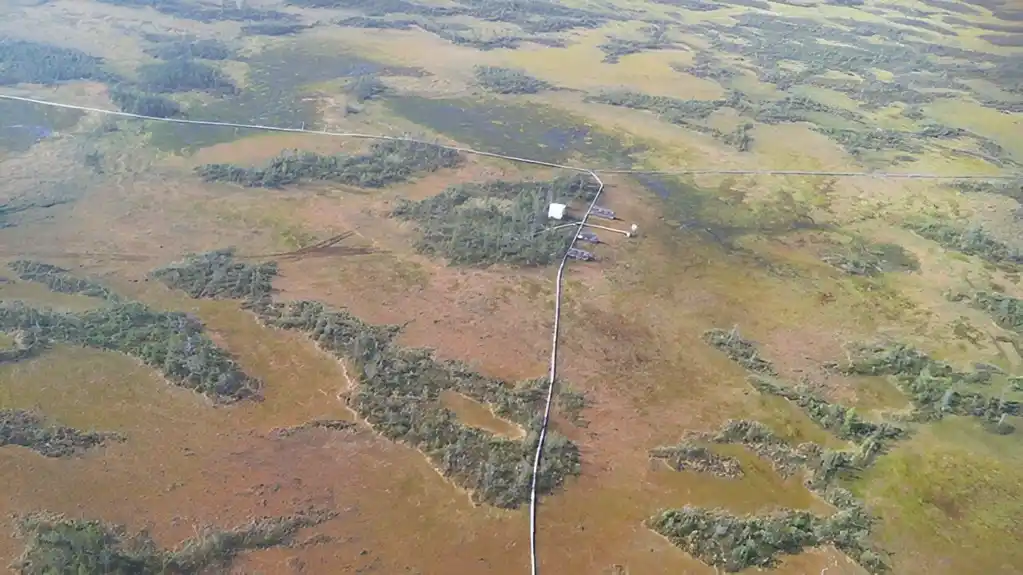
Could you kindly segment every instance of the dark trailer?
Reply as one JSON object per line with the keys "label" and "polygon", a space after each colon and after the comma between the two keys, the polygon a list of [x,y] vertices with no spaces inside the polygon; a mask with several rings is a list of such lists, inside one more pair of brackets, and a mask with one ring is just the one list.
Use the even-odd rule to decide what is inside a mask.
{"label": "dark trailer", "polygon": [[599,237],[594,233],[586,231],[582,231],[578,233],[577,238],[578,240],[590,243],[597,244],[601,243]]}
{"label": "dark trailer", "polygon": [[591,253],[586,251],[575,248],[570,248],[567,254],[569,258],[578,260],[587,261],[594,261],[596,260],[595,256]]}
{"label": "dark trailer", "polygon": [[598,206],[593,206],[591,213],[593,215],[605,219],[612,220],[616,220],[615,212],[609,209]]}

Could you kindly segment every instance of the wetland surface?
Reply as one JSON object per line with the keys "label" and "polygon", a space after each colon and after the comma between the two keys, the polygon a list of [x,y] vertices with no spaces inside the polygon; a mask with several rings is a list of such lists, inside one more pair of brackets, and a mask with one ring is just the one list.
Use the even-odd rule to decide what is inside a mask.
{"label": "wetland surface", "polygon": [[[0,517],[0,556],[16,573],[441,573],[518,574],[529,569],[528,484],[546,390],[557,266],[575,232],[547,226],[547,205],[561,200],[577,218],[598,188],[584,169],[603,169],[601,205],[617,213],[607,227],[640,230],[633,238],[594,228],[596,262],[571,262],[563,285],[559,378],[539,486],[539,552],[544,574],[711,574],[756,566],[779,573],[1011,574],[1023,571],[1023,286],[1023,206],[1023,16],[1011,0],[554,2],[546,0],[48,0],[0,4],[0,94],[163,118],[265,125],[330,133],[285,133],[136,119],[0,99]],[[809,176],[671,175],[678,169],[872,171],[981,176],[971,180]],[[464,152],[467,148],[582,168],[572,171]],[[343,133],[415,138],[418,143],[380,142]]]}

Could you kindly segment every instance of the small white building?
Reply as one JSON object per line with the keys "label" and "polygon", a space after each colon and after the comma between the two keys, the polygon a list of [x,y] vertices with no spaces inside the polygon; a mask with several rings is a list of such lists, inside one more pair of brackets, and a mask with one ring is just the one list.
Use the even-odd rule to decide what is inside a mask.
{"label": "small white building", "polygon": [[564,204],[554,203],[549,204],[548,217],[552,219],[561,220],[564,218],[567,205]]}

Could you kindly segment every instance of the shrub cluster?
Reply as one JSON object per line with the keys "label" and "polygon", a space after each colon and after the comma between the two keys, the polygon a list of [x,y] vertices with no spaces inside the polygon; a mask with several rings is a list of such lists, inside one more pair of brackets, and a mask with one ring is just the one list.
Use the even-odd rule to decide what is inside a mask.
{"label": "shrub cluster", "polygon": [[101,59],[74,49],[27,41],[4,38],[0,40],[0,85],[10,85],[22,83],[43,84],[53,84],[65,81],[78,80],[109,80],[114,77],[103,69]]}
{"label": "shrub cluster", "polygon": [[452,186],[440,194],[418,202],[402,201],[393,212],[393,216],[416,223],[421,236],[416,245],[421,252],[444,257],[455,265],[485,266],[502,263],[526,266],[544,266],[561,259],[576,228],[553,230],[548,227],[547,209],[550,202],[571,203],[585,203],[591,201],[599,186],[586,176],[573,176],[546,181],[495,181],[478,184],[474,183]]}
{"label": "shrub cluster", "polygon": [[262,299],[271,295],[273,278],[277,275],[277,266],[275,262],[252,263],[236,260],[233,249],[223,249],[204,253],[188,255],[184,260],[153,271],[151,276],[165,283],[168,287],[186,292],[191,298],[226,299]]}
{"label": "shrub cluster", "polygon": [[969,297],[971,305],[988,313],[1000,327],[1023,334],[1023,300],[996,292],[976,292]]}
{"label": "shrub cluster", "polygon": [[878,552],[871,550],[868,539],[872,519],[860,508],[844,510],[827,517],[821,517],[806,511],[785,510],[766,516],[737,516],[722,510],[712,510],[687,506],[680,509],[665,510],[647,521],[647,525],[653,530],[669,539],[672,543],[708,564],[720,567],[729,572],[735,572],[751,567],[768,568],[775,565],[779,554],[799,554],[805,549],[830,544],[846,553],[871,573],[882,573],[888,570],[885,560]]}
{"label": "shrub cluster", "polygon": [[1000,421],[1003,415],[1020,415],[1023,411],[1023,404],[998,397],[991,397],[964,388],[990,381],[992,374],[987,370],[978,370],[971,372],[959,372],[946,363],[932,359],[921,351],[903,344],[872,343],[850,346],[848,363],[841,368],[847,373],[861,375],[883,375],[892,376],[899,387],[911,400],[915,408],[915,417],[920,420],[939,419],[947,414],[975,416],[989,422]]}
{"label": "shrub cluster", "polygon": [[[0,364],[20,361],[34,356],[41,352],[45,347],[45,342],[35,335],[35,333],[30,331],[17,330],[8,336],[13,345],[6,347],[0,349]],[[0,332],[0,336],[5,335]]]}
{"label": "shrub cluster", "polygon": [[121,6],[140,8],[150,8],[170,16],[207,23],[222,21],[292,21],[297,18],[292,14],[268,10],[262,10],[245,6],[238,7],[234,2],[207,4],[197,3],[189,0],[97,0],[103,3]]}
{"label": "shrub cluster", "polygon": [[124,437],[117,433],[84,432],[68,427],[56,425],[49,425],[41,415],[31,411],[7,409],[0,409],[0,447],[10,445],[28,448],[46,457],[58,458],[76,455],[90,448],[98,446],[110,441],[123,441]]}
{"label": "shrub cluster", "polygon": [[16,260],[7,265],[20,279],[45,284],[49,290],[60,293],[73,294],[99,298],[110,301],[119,301],[119,296],[104,285],[92,280],[78,277],[74,275],[68,270],[54,265],[32,260]]}
{"label": "shrub cluster", "polygon": [[210,60],[228,60],[233,54],[231,49],[221,41],[214,39],[200,39],[191,37],[181,38],[166,38],[160,37],[155,45],[144,50],[149,55],[164,60],[201,59]]}
{"label": "shrub cluster", "polygon": [[129,534],[124,528],[97,521],[73,519],[51,514],[35,514],[20,518],[17,523],[16,534],[27,542],[22,555],[12,567],[21,575],[81,574],[130,575],[198,575],[202,573],[227,571],[233,559],[242,551],[288,545],[299,529],[315,526],[336,517],[336,512],[314,510],[284,517],[267,517],[255,519],[247,524],[229,530],[206,529],[195,537],[184,542],[175,550],[160,549],[146,533]]}
{"label": "shrub cluster", "polygon": [[931,240],[948,249],[954,250],[969,255],[974,255],[996,265],[1011,268],[1023,263],[1023,256],[1018,249],[1012,248],[990,236],[982,227],[974,226],[965,228],[940,222],[919,220],[906,222],[905,226],[923,237]]}
{"label": "shrub cluster", "polygon": [[246,36],[260,35],[267,36],[291,36],[310,28],[310,26],[291,22],[260,22],[242,26],[242,34]]}
{"label": "shrub cluster", "polygon": [[355,101],[360,103],[372,99],[385,94],[389,91],[385,83],[375,76],[369,75],[363,75],[352,79],[346,87],[346,92],[353,97]]}
{"label": "shrub cluster", "polygon": [[128,113],[161,118],[168,118],[182,116],[183,112],[180,104],[166,97],[146,93],[127,86],[118,86],[111,89],[109,93],[112,101],[121,110]]}
{"label": "shrub cluster", "polygon": [[531,94],[550,89],[552,86],[543,80],[533,77],[518,69],[490,66],[476,66],[475,71],[475,76],[478,84],[489,91],[501,94]]}
{"label": "shrub cluster", "polygon": [[418,174],[456,166],[463,160],[458,152],[429,144],[397,140],[374,144],[369,154],[354,156],[326,156],[309,152],[290,152],[273,158],[266,168],[248,168],[227,164],[209,164],[198,167],[196,171],[205,181],[235,183],[247,187],[278,188],[304,180],[328,181],[368,188],[378,188],[408,180]]}
{"label": "shrub cluster", "polygon": [[685,471],[690,470],[726,478],[737,478],[745,476],[740,464],[735,458],[720,455],[706,447],[696,445],[691,442],[683,442],[674,446],[664,446],[656,448],[650,451],[650,458],[664,461],[677,471]]}
{"label": "shrub cluster", "polygon": [[860,240],[854,240],[831,251],[823,256],[823,261],[850,275],[867,276],[875,276],[886,272],[907,271],[914,271],[919,269],[919,262],[915,256],[897,244],[873,244]]}
{"label": "shrub cluster", "polygon": [[185,58],[144,65],[138,69],[138,84],[141,89],[147,92],[158,93],[167,93],[197,91],[209,91],[217,93],[233,93],[235,89],[234,83],[219,69],[204,63]]}
{"label": "shrub cluster", "polygon": [[723,352],[731,359],[750,371],[770,375],[776,375],[774,367],[770,362],[760,356],[755,343],[744,339],[739,335],[737,327],[731,330],[713,329],[702,334],[704,341]]}

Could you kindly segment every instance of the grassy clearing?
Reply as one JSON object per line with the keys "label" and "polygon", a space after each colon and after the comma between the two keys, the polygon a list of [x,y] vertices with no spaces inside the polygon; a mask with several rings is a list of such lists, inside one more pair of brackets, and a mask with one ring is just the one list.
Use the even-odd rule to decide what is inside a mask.
{"label": "grassy clearing", "polygon": [[548,181],[494,182],[465,184],[451,187],[440,194],[418,202],[402,201],[393,212],[393,216],[415,223],[421,235],[416,245],[422,253],[444,257],[454,265],[487,266],[502,263],[524,266],[544,266],[561,259],[576,228],[568,227],[557,230],[550,229],[547,208],[552,201],[579,206],[592,200],[598,187],[591,178],[584,176],[571,176]]}
{"label": "grassy clearing", "polygon": [[918,549],[954,572],[1004,572],[1023,561],[1023,554],[1016,543],[1023,535],[1018,519],[1023,510],[1023,477],[1017,438],[995,438],[966,426],[960,421],[950,420],[936,424],[879,460],[875,466],[864,471],[851,485],[853,491],[865,498],[884,520],[883,535],[892,542]]}

